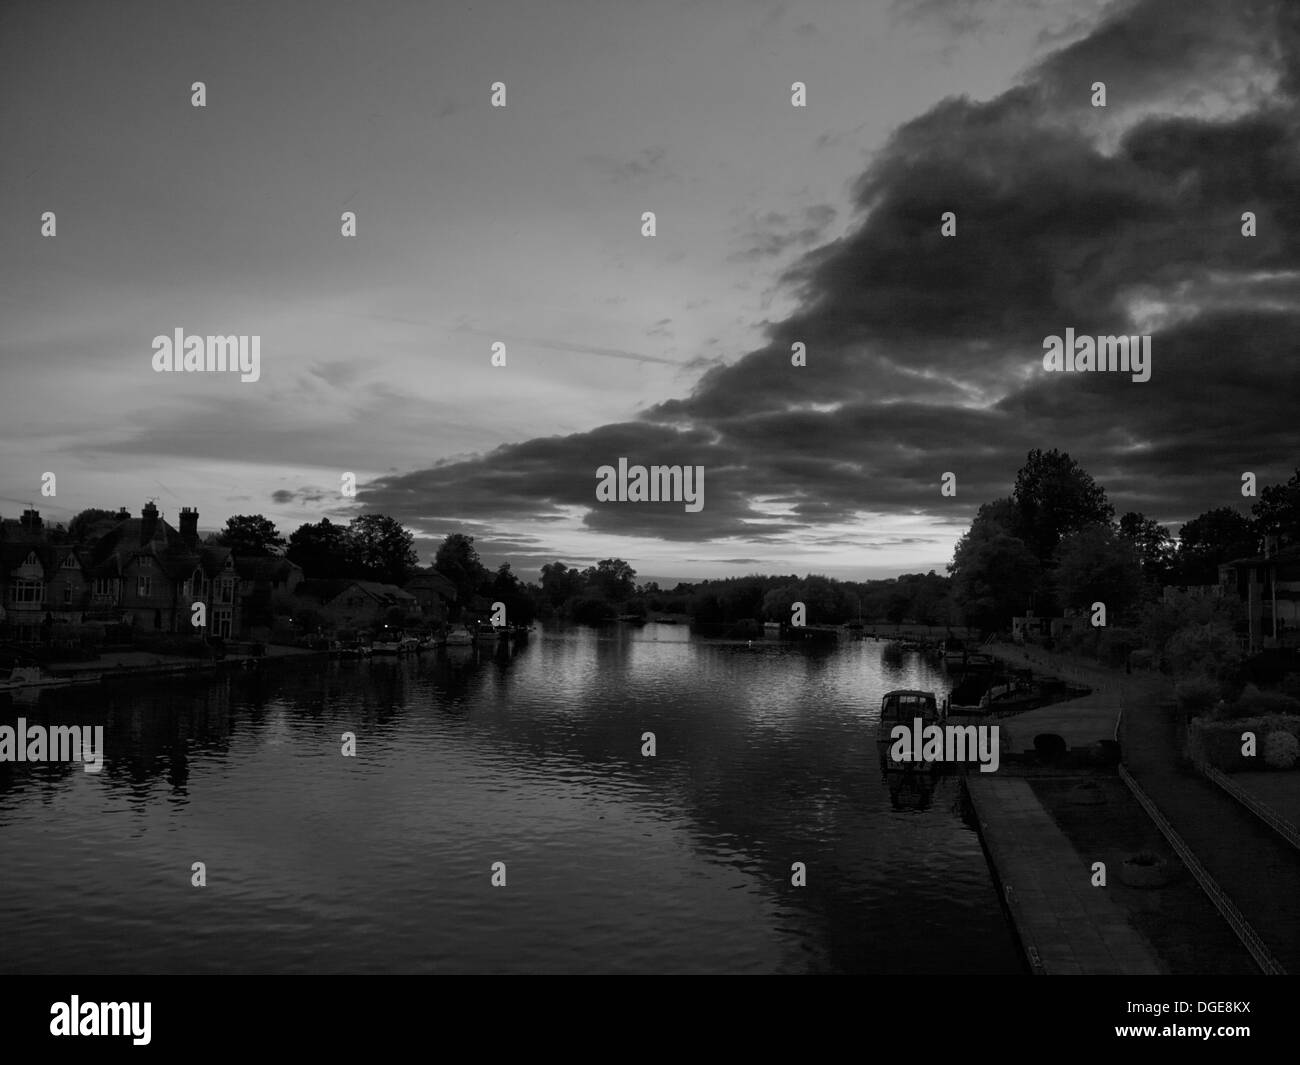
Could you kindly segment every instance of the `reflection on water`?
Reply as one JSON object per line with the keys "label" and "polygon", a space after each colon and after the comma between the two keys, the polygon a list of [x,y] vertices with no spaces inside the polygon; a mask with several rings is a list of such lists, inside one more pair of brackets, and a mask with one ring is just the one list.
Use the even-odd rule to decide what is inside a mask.
{"label": "reflection on water", "polygon": [[[37,704],[0,701],[0,723],[105,724],[105,767],[97,776],[72,765],[0,764],[0,967],[9,972],[587,971],[614,972],[1016,972],[1020,966],[977,839],[954,810],[960,783],[949,776],[908,783],[881,779],[876,741],[880,696],[896,686],[945,690],[943,673],[916,654],[886,662],[874,641],[815,646],[699,640],[681,625],[638,628],[547,628],[516,649],[453,648],[415,658],[277,663],[255,672],[44,693]],[[340,756],[343,733],[356,733],[357,758]],[[207,887],[191,887],[191,866],[206,864]],[[794,862],[806,864],[807,887],[790,885]],[[491,865],[506,864],[506,887],[491,886]],[[654,732],[656,757],[641,756],[646,732]]]}

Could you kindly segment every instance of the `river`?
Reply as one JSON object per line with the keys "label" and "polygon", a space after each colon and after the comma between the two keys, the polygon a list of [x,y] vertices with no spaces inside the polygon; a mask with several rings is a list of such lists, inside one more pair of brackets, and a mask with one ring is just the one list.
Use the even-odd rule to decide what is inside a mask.
{"label": "river", "polygon": [[[11,973],[462,972],[1014,974],[1023,971],[977,836],[958,813],[959,783],[944,777],[928,803],[894,801],[879,771],[875,740],[881,694],[894,687],[948,690],[941,667],[915,653],[894,661],[872,640],[821,647],[699,638],[683,626],[652,624],[639,628],[541,626],[515,650],[449,649],[408,658],[267,663],[261,670],[164,681],[142,678],[0,702],[0,723],[103,724],[106,752],[101,773],[70,764],[0,764],[0,970]],[[356,735],[356,757],[340,754],[345,732]],[[795,862],[804,863],[806,887],[791,884]],[[192,886],[195,862],[205,865],[206,886]],[[642,755],[646,732],[654,733],[655,756]],[[491,883],[497,862],[504,863],[504,887]]]}

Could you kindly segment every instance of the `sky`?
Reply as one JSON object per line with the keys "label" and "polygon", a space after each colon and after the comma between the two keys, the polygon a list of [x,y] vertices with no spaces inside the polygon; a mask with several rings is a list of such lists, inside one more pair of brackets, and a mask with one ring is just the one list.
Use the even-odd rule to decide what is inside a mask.
{"label": "sky", "polygon": [[[205,530],[238,513],[264,513],[286,534],[304,522],[386,512],[414,531],[424,562],[448,532],[472,534],[483,558],[533,580],[543,562],[626,558],[641,574],[691,579],[754,572],[873,577],[943,568],[979,504],[1008,493],[1029,448],[1066,449],[1106,488],[1119,513],[1134,509],[1174,526],[1213,506],[1239,506],[1242,472],[1274,484],[1295,470],[1300,265],[1300,5],[1282,0],[894,0],[396,3],[11,3],[0,14],[0,516],[34,505],[52,522],[90,506],[139,508],[152,497],[172,524],[181,506],[197,507]],[[177,331],[260,337],[260,375],[155,372],[152,338]],[[1152,375],[1046,372],[1042,342],[1065,332],[1151,336]],[[596,501],[597,469],[619,461],[704,467],[704,504]],[[1242,212],[1255,212],[1257,236],[1242,236]],[[342,212],[356,212],[356,236],[341,234]],[[791,106],[793,82],[806,84],[806,107]],[[956,236],[940,235],[943,212],[956,214]],[[506,107],[491,106],[493,82],[505,83]]]}

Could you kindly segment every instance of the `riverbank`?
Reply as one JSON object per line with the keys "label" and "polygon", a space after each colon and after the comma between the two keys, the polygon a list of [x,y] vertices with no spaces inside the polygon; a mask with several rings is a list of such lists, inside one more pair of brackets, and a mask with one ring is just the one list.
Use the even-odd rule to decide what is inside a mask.
{"label": "riverbank", "polygon": [[241,667],[272,661],[301,660],[327,657],[329,652],[276,645],[267,645],[263,655],[239,654],[228,654],[222,659],[199,659],[183,656],[137,651],[109,652],[92,661],[58,664],[56,675],[80,678],[98,675],[104,680],[142,676],[214,672],[222,668]]}

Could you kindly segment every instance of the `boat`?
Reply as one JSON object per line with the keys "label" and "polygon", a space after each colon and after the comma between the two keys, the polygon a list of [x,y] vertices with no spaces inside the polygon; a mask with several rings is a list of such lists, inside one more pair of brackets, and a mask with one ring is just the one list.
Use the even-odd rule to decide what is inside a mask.
{"label": "boat", "polygon": [[460,647],[473,645],[474,637],[470,631],[462,627],[457,627],[448,631],[445,640],[445,646],[452,647]]}
{"label": "boat", "polygon": [[920,718],[923,724],[938,723],[945,717],[944,710],[939,704],[934,692],[906,689],[899,689],[888,692],[882,699],[880,720],[882,732],[898,724],[904,724],[911,726],[916,718]]}
{"label": "boat", "polygon": [[894,763],[889,757],[889,751],[894,741],[891,735],[892,728],[901,725],[911,729],[918,718],[922,721],[922,726],[941,723],[946,718],[946,707],[939,704],[934,692],[908,689],[898,689],[886,693],[882,699],[877,741],[882,771],[887,772],[901,772],[910,773],[932,768],[925,763]]}
{"label": "boat", "polygon": [[372,644],[372,654],[377,655],[396,655],[402,652],[401,634],[385,631],[375,637]]}
{"label": "boat", "polygon": [[985,700],[990,688],[990,678],[982,675],[969,674],[961,677],[952,689],[948,700],[950,712],[956,714],[981,714],[986,712]]}
{"label": "boat", "polygon": [[994,656],[985,652],[970,650],[962,641],[955,638],[948,638],[943,645],[943,660],[945,668],[954,671],[964,671],[993,669],[997,667],[997,661]]}
{"label": "boat", "polygon": [[487,623],[482,623],[476,626],[473,639],[475,643],[482,644],[495,644],[502,638],[504,630],[493,626]]}
{"label": "boat", "polygon": [[369,656],[372,652],[370,647],[354,630],[340,630],[337,634],[331,649],[332,656],[340,658],[359,658]]}
{"label": "boat", "polygon": [[631,614],[624,614],[616,616],[616,621],[623,623],[638,625],[642,625],[646,624],[646,619],[643,615]]}
{"label": "boat", "polygon": [[416,636],[409,634],[404,634],[399,639],[399,653],[406,654],[417,652],[420,648],[420,641]]}
{"label": "boat", "polygon": [[793,630],[796,639],[802,639],[806,641],[829,642],[836,642],[840,637],[840,631],[837,627],[831,626],[817,625],[819,626],[804,626],[798,627]]}

